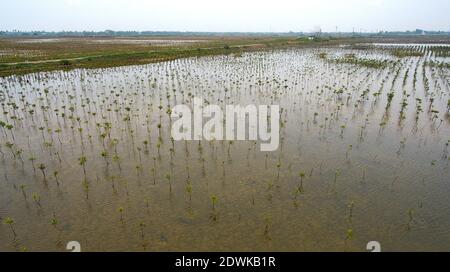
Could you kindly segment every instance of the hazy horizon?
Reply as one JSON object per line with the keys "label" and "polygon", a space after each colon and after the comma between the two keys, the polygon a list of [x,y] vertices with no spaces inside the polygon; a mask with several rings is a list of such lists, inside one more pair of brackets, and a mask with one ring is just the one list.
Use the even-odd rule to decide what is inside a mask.
{"label": "hazy horizon", "polygon": [[224,2],[215,2],[202,0],[184,1],[179,0],[155,1],[133,0],[98,0],[94,1],[82,0],[45,0],[39,1],[18,0],[4,2],[0,18],[0,30],[37,31],[103,31],[108,29],[118,31],[166,31],[199,32],[306,32],[321,30],[325,32],[353,32],[402,31],[420,29],[432,31],[450,31],[450,23],[446,16],[450,10],[450,2],[443,0],[432,0],[425,2],[417,0],[407,1],[367,0],[363,1],[351,0],[332,1],[328,0],[304,1],[292,1],[284,0],[274,1],[264,0],[256,2],[231,0]]}

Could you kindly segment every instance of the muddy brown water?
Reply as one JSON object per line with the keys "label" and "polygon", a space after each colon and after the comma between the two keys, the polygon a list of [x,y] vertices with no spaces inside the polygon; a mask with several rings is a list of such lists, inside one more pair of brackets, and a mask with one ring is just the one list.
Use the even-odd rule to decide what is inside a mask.
{"label": "muddy brown water", "polygon": [[[0,190],[0,218],[15,220],[11,227],[4,222],[0,226],[0,251],[64,251],[68,241],[78,241],[84,251],[365,251],[367,242],[376,240],[385,251],[446,251],[450,249],[450,163],[447,144],[450,139],[450,122],[447,113],[450,77],[448,68],[426,65],[429,60],[449,61],[432,55],[428,47],[417,46],[426,53],[422,57],[395,58],[385,49],[351,50],[343,48],[278,50],[271,52],[246,53],[241,56],[220,56],[184,59],[142,66],[34,74],[0,79],[2,106],[1,120],[14,128],[1,127]],[[194,96],[204,98],[214,104],[278,104],[282,108],[279,150],[272,152],[261,152],[256,141],[213,141],[171,142],[168,108],[181,103],[189,104]],[[393,61],[387,67],[376,69],[353,64],[339,64],[319,58],[319,52],[326,52],[330,59],[354,52],[358,57]],[[389,91],[394,93],[391,105],[387,108]],[[85,172],[79,160],[83,155],[86,159]],[[39,164],[45,165],[45,179]],[[401,114],[402,101],[408,103]],[[101,156],[102,150],[107,152],[106,158]]]}

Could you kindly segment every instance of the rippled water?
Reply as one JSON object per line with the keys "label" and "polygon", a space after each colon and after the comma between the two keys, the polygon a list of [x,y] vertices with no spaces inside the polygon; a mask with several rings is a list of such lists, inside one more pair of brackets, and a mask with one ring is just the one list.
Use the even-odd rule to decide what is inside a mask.
{"label": "rippled water", "polygon": [[[67,241],[79,241],[83,251],[323,251],[364,251],[368,241],[377,240],[385,251],[448,250],[450,242],[450,201],[448,142],[450,138],[450,125],[447,106],[449,95],[449,68],[425,65],[433,57],[426,48],[424,57],[395,58],[383,49],[354,50],[339,48],[322,49],[298,49],[185,59],[155,64],[107,69],[45,73],[0,79],[2,106],[1,120],[14,128],[1,130],[0,187],[0,217],[13,219],[12,229],[6,224],[0,225],[0,251],[64,251]],[[171,142],[169,115],[167,109],[182,103],[190,104],[194,96],[203,98],[214,104],[279,104],[283,110],[281,114],[280,147],[276,152],[260,152],[258,143],[253,141]],[[340,64],[317,57],[321,51],[335,57],[354,52],[358,57],[392,60],[386,68],[375,69],[353,64]],[[388,92],[395,92],[391,104],[387,108]],[[86,157],[85,172],[79,162],[80,157]],[[400,114],[402,101],[408,103]],[[45,164],[44,177],[39,164]],[[420,100],[422,111],[416,114]]]}

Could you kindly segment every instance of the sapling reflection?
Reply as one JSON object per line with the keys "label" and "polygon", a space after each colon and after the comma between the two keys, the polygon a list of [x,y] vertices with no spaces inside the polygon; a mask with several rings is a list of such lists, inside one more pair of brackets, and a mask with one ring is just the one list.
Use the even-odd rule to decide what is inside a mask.
{"label": "sapling reflection", "polygon": [[3,219],[3,223],[6,225],[10,225],[9,226],[15,238],[17,236],[13,226],[15,222],[14,219],[10,218],[11,217],[7,217]]}

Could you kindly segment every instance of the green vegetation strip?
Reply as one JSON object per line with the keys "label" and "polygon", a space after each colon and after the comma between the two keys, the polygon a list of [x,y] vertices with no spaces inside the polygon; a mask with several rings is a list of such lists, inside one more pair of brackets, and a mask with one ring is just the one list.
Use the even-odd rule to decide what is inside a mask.
{"label": "green vegetation strip", "polygon": [[436,67],[450,69],[450,63],[442,62],[432,61],[428,61],[426,62],[425,63],[425,64],[432,67]]}
{"label": "green vegetation strip", "polygon": [[364,66],[365,67],[379,69],[387,67],[390,63],[388,60],[383,60],[365,59],[356,57],[354,54],[350,54],[343,57],[333,60],[337,63],[342,63],[356,65]]}
{"label": "green vegetation strip", "polygon": [[393,55],[400,58],[407,57],[421,57],[425,54],[422,52],[414,50],[397,49],[392,51],[392,55]]}

